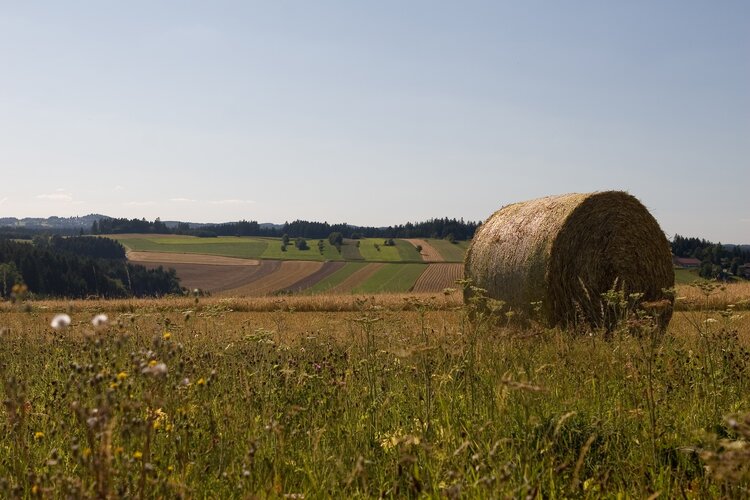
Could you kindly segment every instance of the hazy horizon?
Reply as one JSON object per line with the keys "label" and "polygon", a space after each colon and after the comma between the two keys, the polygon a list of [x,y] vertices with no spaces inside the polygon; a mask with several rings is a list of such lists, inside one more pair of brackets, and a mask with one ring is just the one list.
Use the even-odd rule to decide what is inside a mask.
{"label": "hazy horizon", "polygon": [[346,2],[268,3],[221,1],[209,4],[172,2],[10,4],[0,7],[0,60],[4,69],[0,92],[0,217],[70,216],[97,213],[117,217],[214,222],[249,220],[275,223],[303,219],[379,227],[444,216],[482,221],[503,205],[557,193],[626,190],[646,204],[665,232],[731,243],[750,243],[750,199],[747,181],[750,153],[750,4],[743,2],[515,3],[495,2],[439,3],[422,1],[351,4]]}

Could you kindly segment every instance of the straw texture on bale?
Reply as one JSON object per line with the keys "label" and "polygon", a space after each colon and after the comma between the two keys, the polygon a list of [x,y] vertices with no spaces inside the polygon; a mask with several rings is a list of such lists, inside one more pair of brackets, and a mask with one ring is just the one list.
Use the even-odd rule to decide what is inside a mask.
{"label": "straw texture on bale", "polygon": [[[493,214],[478,230],[467,252],[465,264],[465,275],[475,286],[485,289],[488,297],[503,301],[515,311],[531,315],[533,308],[532,303],[541,301],[541,319],[549,326],[566,325],[583,320],[593,326],[602,326],[607,312],[600,295],[616,286],[627,293],[643,293],[642,301],[667,301],[661,316],[663,327],[670,320],[673,301],[663,290],[674,286],[674,273],[669,243],[654,217],[636,198],[626,192],[608,191],[595,193],[558,195],[508,205]],[[466,299],[473,294],[468,288]]]}

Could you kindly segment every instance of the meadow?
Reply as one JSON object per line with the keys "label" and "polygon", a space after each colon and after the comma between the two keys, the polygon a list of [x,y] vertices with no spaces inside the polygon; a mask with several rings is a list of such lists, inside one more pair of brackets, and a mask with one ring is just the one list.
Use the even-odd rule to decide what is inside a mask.
{"label": "meadow", "polygon": [[[318,249],[319,240],[311,239],[307,241],[310,249],[300,250],[295,247],[293,239],[282,252],[282,242],[281,238],[255,237],[228,237],[202,238],[191,236],[167,235],[124,234],[107,236],[121,242],[129,251],[201,254],[252,259],[299,260],[325,261],[334,260],[381,262],[422,262],[423,258],[414,245],[403,239],[394,239],[394,246],[386,246],[383,239],[365,238],[358,240],[345,240],[341,253],[326,240],[322,240],[322,252]],[[467,242],[451,243],[445,240],[425,239],[438,250],[442,260],[449,262],[462,262]]]}
{"label": "meadow", "polygon": [[[322,497],[527,497],[734,497],[746,494],[750,403],[750,318],[727,301],[746,301],[748,290],[688,289],[680,287],[677,294],[684,297],[665,335],[643,313],[626,316],[609,336],[597,330],[545,328],[537,324],[521,325],[499,304],[488,310],[461,304],[460,293],[411,295],[270,297],[254,299],[180,298],[158,300],[52,301],[0,305],[0,367],[3,383],[3,445],[0,449],[0,490],[5,497],[317,498]],[[49,327],[54,313],[69,312],[73,323],[58,330]],[[93,315],[107,313],[108,324],[91,325]]]}

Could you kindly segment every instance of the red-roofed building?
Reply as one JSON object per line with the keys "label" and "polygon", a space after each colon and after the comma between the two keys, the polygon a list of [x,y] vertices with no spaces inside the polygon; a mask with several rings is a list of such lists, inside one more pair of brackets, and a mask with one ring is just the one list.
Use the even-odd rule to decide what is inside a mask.
{"label": "red-roofed building", "polygon": [[679,257],[673,256],[673,262],[674,266],[682,268],[696,268],[700,267],[701,263],[700,259],[694,258],[689,258]]}

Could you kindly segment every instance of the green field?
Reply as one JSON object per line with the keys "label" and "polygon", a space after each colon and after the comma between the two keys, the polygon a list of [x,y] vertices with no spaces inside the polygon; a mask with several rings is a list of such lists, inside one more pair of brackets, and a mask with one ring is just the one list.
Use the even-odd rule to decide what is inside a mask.
{"label": "green field", "polygon": [[416,281],[426,268],[427,264],[409,263],[395,265],[386,265],[374,274],[361,285],[353,289],[353,293],[389,293],[406,292],[410,291]]}
{"label": "green field", "polygon": [[[237,237],[202,238],[192,237],[172,237],[168,238],[160,237],[149,238],[145,237],[119,237],[115,235],[111,237],[117,240],[130,250],[137,251],[168,252],[203,254],[243,258],[259,258],[267,249],[270,242],[259,238]],[[323,260],[311,258],[305,260]]]}
{"label": "green field", "polygon": [[[322,255],[318,248],[318,239],[307,239],[309,250],[298,250],[294,245],[294,238],[286,247],[286,251],[281,251],[281,238],[249,237],[231,237],[203,238],[190,236],[136,235],[108,235],[133,251],[188,253],[255,259],[333,261],[343,260],[375,262],[421,262],[421,257],[413,245],[403,239],[394,239],[395,246],[385,246],[382,238],[369,238],[358,240],[359,248],[353,240],[348,240],[340,252],[327,241],[323,239],[324,249]],[[460,248],[449,248],[454,258],[445,260],[461,261],[463,257],[455,258]]]}
{"label": "green field", "polygon": [[281,251],[281,240],[274,238],[263,238],[268,242],[268,246],[259,258],[265,259],[288,260],[320,260],[324,261],[333,260],[342,260],[342,255],[337,251],[335,247],[331,246],[327,240],[323,240],[324,250],[322,255],[318,248],[318,240],[307,240],[307,243],[310,248],[307,250],[299,250],[294,245],[294,239],[290,240],[290,244],[286,245],[286,251]]}
{"label": "green field", "polygon": [[453,243],[443,239],[426,239],[426,241],[436,249],[447,262],[463,262],[466,250],[468,249],[469,242],[464,241],[460,241]]}
{"label": "green field", "polygon": [[690,284],[695,281],[700,279],[697,269],[675,269],[675,284]]}
{"label": "green field", "polygon": [[385,246],[383,238],[365,238],[360,240],[360,245],[359,249],[360,253],[366,261],[377,262],[394,262],[411,261],[418,262],[422,260],[415,247],[408,242],[400,239],[394,239],[395,246]]}
{"label": "green field", "polygon": [[368,265],[368,263],[360,262],[348,262],[340,269],[325,278],[306,290],[305,293],[315,294],[319,293],[323,293],[334,287],[339,285],[357,271]]}

